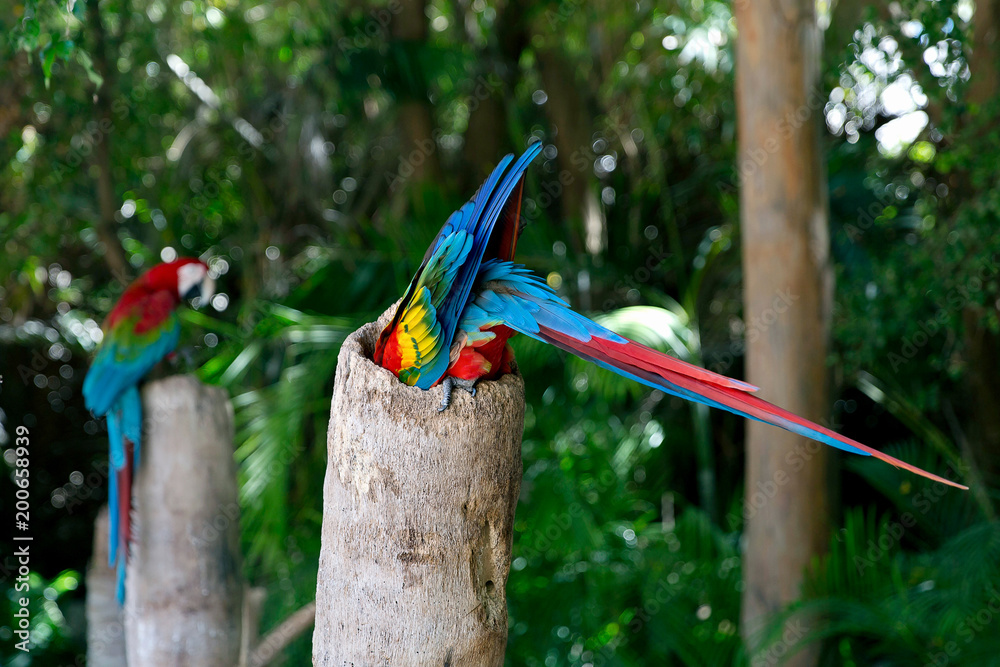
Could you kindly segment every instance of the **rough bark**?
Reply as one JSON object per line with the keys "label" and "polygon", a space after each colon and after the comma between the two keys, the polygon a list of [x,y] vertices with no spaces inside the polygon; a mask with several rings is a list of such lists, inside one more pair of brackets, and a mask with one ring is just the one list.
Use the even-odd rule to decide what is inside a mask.
{"label": "rough bark", "polygon": [[100,510],[95,523],[93,552],[86,576],[87,591],[86,604],[87,634],[87,664],[105,667],[126,667],[123,615],[115,595],[116,584],[114,571],[108,564],[108,542],[109,520],[108,509],[106,505]]}
{"label": "rough bark", "polygon": [[509,572],[514,516],[522,470],[520,452],[524,412],[523,381],[516,374],[480,384],[474,398],[457,389],[448,411],[437,413],[442,389],[425,391],[405,385],[370,361],[377,335],[391,316],[391,309],[376,323],[367,324],[345,340],[338,362],[328,440],[328,463],[324,492],[324,510],[312,658],[317,666],[365,665],[483,667],[503,664],[507,633],[505,586]]}
{"label": "rough bark", "polygon": [[[748,323],[747,380],[762,387],[761,396],[807,418],[822,422],[828,415],[826,360],[832,292],[825,179],[819,144],[819,114],[825,100],[819,81],[820,36],[812,0],[776,0],[770,3],[735,2],[738,29],[736,90],[738,117],[745,319]],[[756,422],[748,423],[745,505],[748,509],[743,570],[742,630],[752,656],[766,647],[755,645],[756,633],[768,617],[799,596],[804,569],[812,557],[822,552],[829,539],[828,449],[796,435]],[[785,664],[807,665],[816,663],[816,647],[798,653]]]}
{"label": "rough bark", "polygon": [[224,391],[205,386],[190,376],[174,376],[148,384],[143,391],[144,433],[142,456],[133,491],[134,538],[127,570],[125,623],[128,664],[149,667],[231,667],[239,658],[243,585],[241,577],[236,466],[233,457],[233,411]]}

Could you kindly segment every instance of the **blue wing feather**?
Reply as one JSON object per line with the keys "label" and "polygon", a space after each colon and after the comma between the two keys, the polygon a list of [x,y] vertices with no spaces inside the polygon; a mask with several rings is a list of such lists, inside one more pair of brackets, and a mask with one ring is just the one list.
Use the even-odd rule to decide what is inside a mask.
{"label": "blue wing feather", "polygon": [[171,317],[155,339],[144,344],[124,340],[126,336],[114,330],[107,333],[106,337],[85,378],[82,391],[87,408],[97,416],[106,415],[122,392],[131,386],[135,386],[155,365],[176,348],[180,334],[180,324],[175,315]]}
{"label": "blue wing feather", "polygon": [[[443,340],[447,342],[445,350],[450,346],[463,311],[468,302],[472,286],[476,282],[482,260],[496,223],[504,206],[530,162],[538,155],[542,146],[541,142],[535,142],[508,168],[514,158],[508,154],[500,163],[477,193],[473,200],[461,209],[465,213],[454,223],[473,237],[473,243],[466,260],[459,268],[453,282],[436,314],[440,324]],[[447,370],[450,362],[449,354],[438,353],[422,371],[415,385],[423,389],[428,389],[438,382]],[[439,234],[439,242],[443,237]]]}

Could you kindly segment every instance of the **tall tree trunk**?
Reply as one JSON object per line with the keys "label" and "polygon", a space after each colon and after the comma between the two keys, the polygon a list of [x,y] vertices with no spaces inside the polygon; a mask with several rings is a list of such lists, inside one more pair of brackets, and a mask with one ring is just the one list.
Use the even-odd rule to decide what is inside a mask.
{"label": "tall tree trunk", "polygon": [[[828,415],[826,358],[832,291],[824,168],[820,152],[817,114],[825,101],[819,82],[820,42],[813,0],[775,0],[771,2],[735,2],[738,29],[736,90],[739,130],[739,166],[742,179],[741,212],[748,380],[763,387],[763,397],[808,418],[822,422]],[[768,617],[798,597],[805,567],[812,557],[822,552],[829,539],[828,449],[796,435],[756,422],[748,423],[745,505],[747,521],[743,570],[742,631],[752,657],[769,648],[755,645],[756,633]],[[797,653],[787,664],[815,665],[818,648]]]}
{"label": "tall tree trunk", "polygon": [[[990,330],[987,323],[990,306],[984,308],[971,303],[963,312],[963,319],[967,368],[968,406],[972,417],[970,442],[975,443],[974,456],[989,482],[995,484],[1000,477],[1000,413],[995,402],[1000,394],[1000,336]],[[971,112],[964,120],[978,130],[967,134],[967,139],[978,142],[978,150],[984,150],[992,140],[992,149],[997,150],[995,139],[990,138],[995,122],[976,117],[988,110],[1000,91],[1000,0],[977,0],[973,24],[973,41],[970,62],[971,74],[967,96]],[[960,191],[975,192],[975,186],[969,183],[968,173],[959,172],[956,176],[965,185]]]}
{"label": "tall tree trunk", "polygon": [[982,105],[994,100],[1000,88],[1000,2],[996,0],[977,0],[973,24],[973,47],[970,63],[971,76],[969,82],[968,102],[977,105]]}
{"label": "tall tree trunk", "polygon": [[149,383],[143,391],[144,441],[133,493],[135,522],[134,541],[127,568],[125,623],[128,664],[146,667],[232,667],[240,655],[242,600],[243,588],[239,535],[239,515],[236,464],[233,458],[233,411],[223,390],[204,386],[191,376],[175,376]]}
{"label": "tall tree trunk", "polygon": [[473,192],[488,176],[497,163],[503,149],[507,123],[503,97],[509,94],[506,85],[497,75],[493,74],[493,79],[500,83],[500,87],[481,91],[477,88],[476,93],[480,94],[482,98],[475,98],[475,107],[470,113],[463,149],[463,158],[466,168],[462,176],[462,192]]}
{"label": "tall tree trunk", "polygon": [[367,324],[347,338],[339,354],[330,423],[313,652],[315,666],[363,665],[485,667],[503,665],[507,635],[506,584],[510,563],[514,514],[522,473],[520,451],[524,412],[523,381],[513,374],[494,382],[481,383],[474,399],[457,389],[451,406],[441,414],[437,410],[443,393],[406,386],[370,361],[378,334],[392,316],[391,308],[375,323]]}
{"label": "tall tree trunk", "polygon": [[86,11],[88,27],[93,39],[92,50],[95,71],[103,78],[102,84],[95,92],[95,118],[99,132],[94,151],[94,165],[97,171],[96,184],[99,217],[94,227],[104,246],[104,258],[115,278],[122,284],[130,283],[131,270],[116,232],[115,214],[118,209],[111,171],[112,165],[110,145],[114,124],[111,114],[111,104],[110,95],[113,88],[114,72],[109,64],[106,35],[97,0],[88,1]]}
{"label": "tall tree trunk", "polygon": [[428,20],[426,14],[427,0],[398,0],[398,11],[392,19],[390,29],[393,52],[397,55],[394,64],[404,88],[396,93],[402,95],[398,108],[399,128],[401,136],[401,156],[407,173],[412,170],[411,178],[417,183],[439,177],[441,172],[434,133],[433,111],[427,96],[426,79],[419,60],[420,50],[426,45],[428,30]]}
{"label": "tall tree trunk", "polygon": [[553,179],[551,187],[558,189],[552,198],[559,200],[569,233],[567,239],[576,256],[580,256],[584,250],[594,256],[603,250],[606,243],[605,218],[590,184],[593,176],[591,156],[592,126],[587,100],[582,93],[583,87],[577,77],[577,70],[561,51],[554,47],[536,49],[539,73],[548,98],[544,107],[554,130],[553,142],[558,151],[559,178]]}

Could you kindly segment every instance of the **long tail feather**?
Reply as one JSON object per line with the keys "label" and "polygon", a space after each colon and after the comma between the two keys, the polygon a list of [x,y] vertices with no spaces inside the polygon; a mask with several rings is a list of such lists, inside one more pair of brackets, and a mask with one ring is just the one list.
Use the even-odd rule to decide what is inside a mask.
{"label": "long tail feather", "polygon": [[478,291],[473,302],[466,310],[466,327],[481,328],[501,323],[520,333],[542,340],[615,372],[676,396],[770,424],[852,453],[874,457],[937,482],[964,489],[968,487],[930,473],[852,440],[761,399],[753,394],[757,387],[697,367],[623,337],[575,312],[547,286],[543,280],[521,266],[505,261],[491,260],[483,263]]}
{"label": "long tail feather", "polygon": [[115,568],[117,581],[116,592],[119,603],[124,603],[126,565],[131,535],[131,502],[134,471],[139,462],[141,438],[141,399],[137,388],[133,386],[123,392],[108,414],[108,426],[110,447],[109,490],[109,565]]}
{"label": "long tail feather", "polygon": [[767,423],[855,454],[873,456],[898,468],[904,469],[937,482],[963,489],[968,487],[928,472],[841,435],[772,404],[746,391],[688,374],[682,373],[672,368],[677,360],[647,347],[637,356],[622,347],[644,347],[630,340],[624,346],[595,337],[588,341],[579,341],[551,329],[540,327],[538,337],[567,351],[650,386],[689,400],[724,409],[738,415]]}

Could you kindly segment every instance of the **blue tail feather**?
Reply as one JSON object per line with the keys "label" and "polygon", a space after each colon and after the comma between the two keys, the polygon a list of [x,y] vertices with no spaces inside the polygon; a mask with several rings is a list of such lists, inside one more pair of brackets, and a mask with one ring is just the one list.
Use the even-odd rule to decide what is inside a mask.
{"label": "blue tail feather", "polygon": [[[128,544],[130,532],[131,494],[131,479],[140,459],[142,427],[141,398],[137,387],[131,386],[122,393],[108,413],[108,430],[110,447],[109,466],[109,565],[116,569],[116,595],[120,603],[124,602],[126,565],[128,557]],[[119,475],[125,471],[127,488],[119,489]],[[132,461],[128,460],[129,452],[126,442],[132,443]]]}
{"label": "blue tail feather", "polygon": [[[818,430],[806,423],[797,423],[775,414],[762,418],[740,401],[730,404],[715,400],[698,392],[670,382],[659,374],[645,372],[636,365],[633,370],[607,359],[602,359],[598,353],[587,348],[587,344],[595,337],[611,343],[628,343],[625,339],[574,311],[536,276],[507,261],[490,260],[483,263],[480,284],[486,287],[477,294],[473,303],[477,308],[493,317],[500,317],[507,326],[525,335],[563,348],[602,367],[651,387],[675,396],[731,412],[740,416],[771,424],[849,452],[866,456],[871,454]],[[542,329],[557,332],[581,344],[567,347],[549,336]],[[705,384],[704,392],[721,397],[718,387]],[[495,284],[500,288],[497,292],[488,288]],[[746,402],[754,398],[738,397]],[[468,322],[465,326],[474,326],[476,322]]]}

